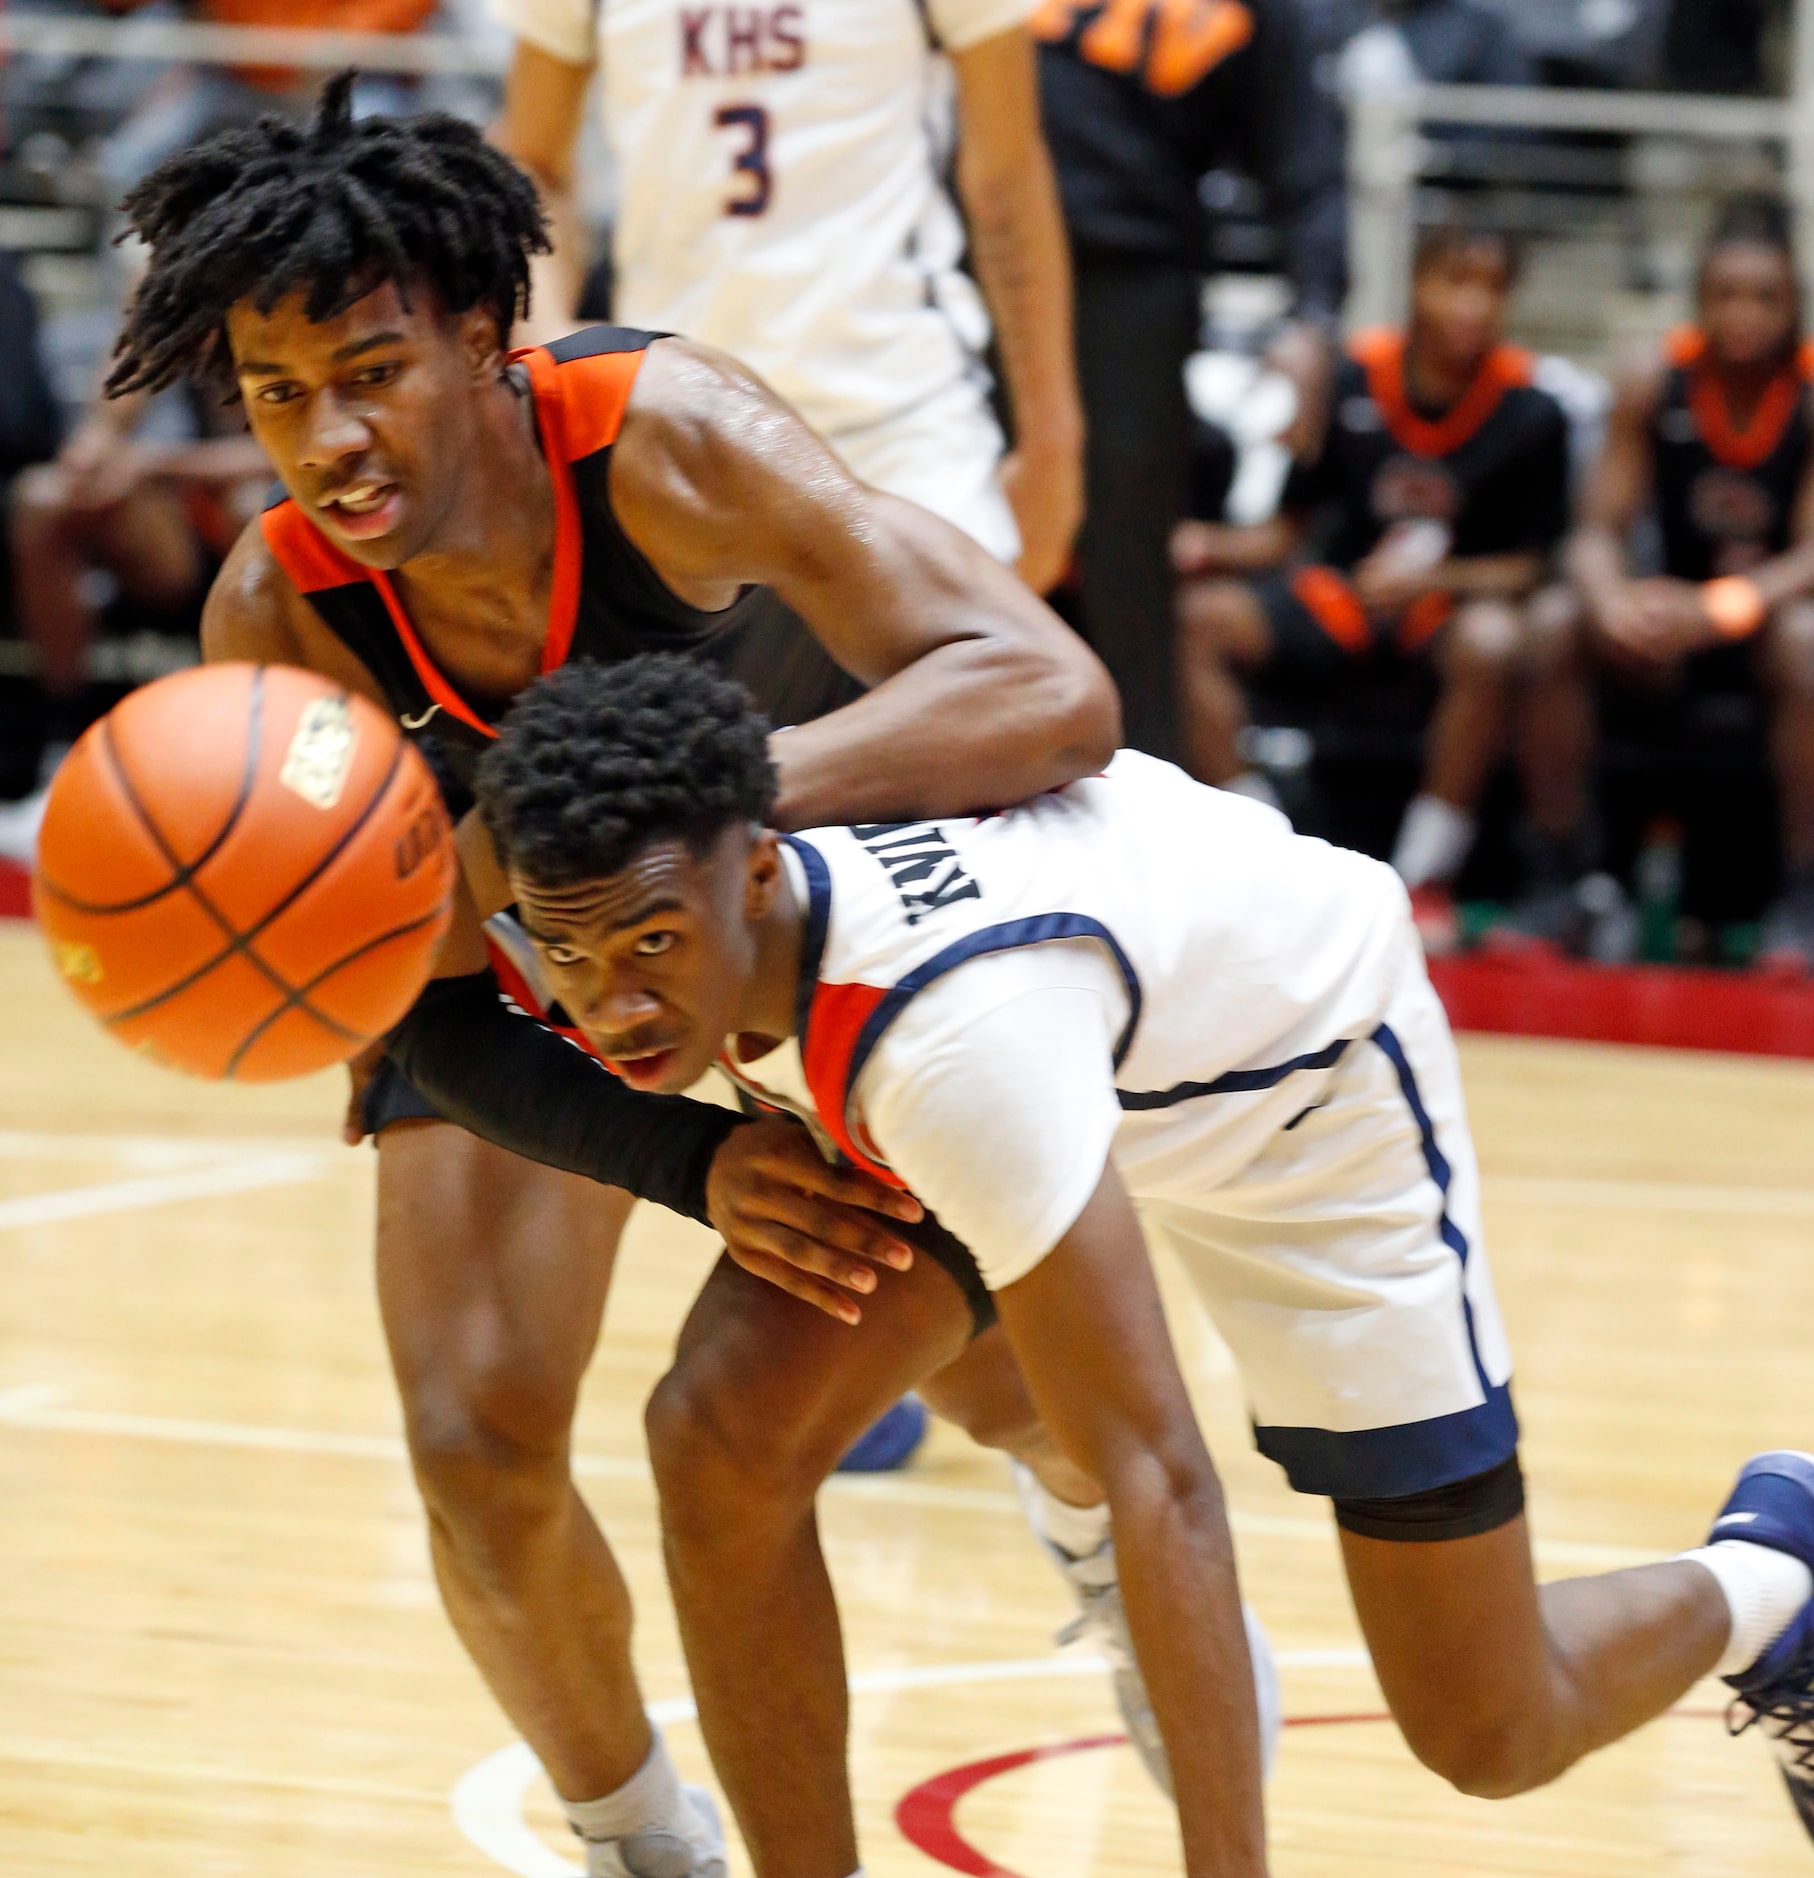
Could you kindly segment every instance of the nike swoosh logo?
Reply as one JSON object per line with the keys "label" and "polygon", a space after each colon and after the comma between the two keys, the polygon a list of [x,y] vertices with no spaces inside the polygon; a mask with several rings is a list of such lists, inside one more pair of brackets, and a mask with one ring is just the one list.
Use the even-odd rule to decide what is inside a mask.
{"label": "nike swoosh logo", "polygon": [[423,729],[442,708],[438,703],[431,703],[426,711],[415,717],[401,712],[399,721],[405,729],[413,731]]}
{"label": "nike swoosh logo", "polygon": [[1742,1524],[1755,1522],[1760,1516],[1755,1512],[1738,1512],[1723,1516],[1715,1522],[1716,1527],[1732,1524]]}

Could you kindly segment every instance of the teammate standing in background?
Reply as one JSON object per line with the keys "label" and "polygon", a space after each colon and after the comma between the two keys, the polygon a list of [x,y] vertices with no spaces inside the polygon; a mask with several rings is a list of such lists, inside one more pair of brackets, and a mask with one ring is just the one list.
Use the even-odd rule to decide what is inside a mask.
{"label": "teammate standing in background", "polygon": [[1453,927],[1446,889],[1470,852],[1479,800],[1507,741],[1525,608],[1568,527],[1568,431],[1562,407],[1531,382],[1532,360],[1503,339],[1515,260],[1504,238],[1456,226],[1426,231],[1414,262],[1409,328],[1357,335],[1340,367],[1324,449],[1292,475],[1278,520],[1247,532],[1272,539],[1299,564],[1253,583],[1210,580],[1185,593],[1182,603],[1191,767],[1203,780],[1226,786],[1243,778],[1237,735],[1247,718],[1240,677],[1270,671],[1325,691],[1345,684],[1360,661],[1431,658],[1442,686],[1427,736],[1422,783],[1402,822],[1391,860],[1408,887],[1425,895],[1419,918],[1438,931]]}
{"label": "teammate standing in background", "polygon": [[[1697,322],[1622,384],[1569,559],[1577,601],[1538,611],[1535,679],[1524,734],[1530,813],[1540,846],[1526,920],[1540,936],[1565,937],[1573,882],[1598,863],[1589,830],[1588,784],[1594,751],[1593,666],[1660,695],[1737,680],[1762,686],[1771,711],[1771,750],[1780,804],[1784,877],[1780,895],[1765,917],[1759,956],[1768,967],[1814,971],[1814,434],[1801,299],[1785,208],[1770,198],[1738,197],[1728,204],[1709,240],[1699,280]],[[1638,578],[1627,559],[1630,532],[1647,509],[1655,510],[1663,561],[1655,576]]]}
{"label": "teammate standing in background", "polygon": [[1346,291],[1344,131],[1334,100],[1315,81],[1307,32],[1294,0],[1214,0],[1181,9],[1140,0],[1042,0],[1035,13],[1045,119],[1073,249],[1078,365],[1087,429],[1085,518],[1078,545],[1082,630],[1121,690],[1126,744],[1174,761],[1179,757],[1170,536],[1182,512],[1189,425],[1182,366],[1199,341],[1201,280],[1209,264],[1209,217],[1199,192],[1200,179],[1223,165],[1247,171],[1261,185],[1280,230],[1296,304],[1293,322],[1273,345],[1273,359],[1298,388],[1300,407],[1291,442],[1311,454],[1321,435],[1335,327]]}
{"label": "teammate standing in background", "polygon": [[[602,70],[604,126],[617,168],[613,319],[710,343],[747,363],[824,435],[859,478],[945,516],[1044,592],[1064,573],[1082,507],[1082,426],[1072,360],[1069,265],[1051,165],[1040,131],[1036,64],[1022,0],[816,0],[806,4],[597,6],[594,0],[491,0],[518,40],[495,140],[536,176],[551,215],[556,247],[537,273],[538,337],[574,315],[587,259],[572,203],[574,159],[594,65]],[[992,314],[1016,445],[1006,457],[984,367]],[[956,208],[944,184],[954,87]],[[965,221],[987,312],[962,263]]]}

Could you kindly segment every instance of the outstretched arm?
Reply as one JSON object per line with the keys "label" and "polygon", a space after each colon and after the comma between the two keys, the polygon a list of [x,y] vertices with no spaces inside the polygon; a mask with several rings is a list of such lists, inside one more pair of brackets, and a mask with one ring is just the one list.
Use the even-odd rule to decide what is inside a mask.
{"label": "outstretched arm", "polygon": [[916,506],[857,483],[816,435],[757,380],[722,354],[674,338],[652,344],[637,377],[611,467],[611,495],[620,524],[672,589],[697,606],[725,606],[744,582],[769,585],[803,617],[837,662],[873,690],[845,709],[788,732],[777,743],[783,826],[960,813],[1019,800],[1090,774],[1108,761],[1119,738],[1119,714],[1112,686],[1095,656],[1022,583],[958,530]]}
{"label": "outstretched arm", "polygon": [[1112,1164],[1081,1214],[1052,1251],[1025,1276],[995,1294],[1000,1318],[1043,1420],[1067,1458],[1106,1486],[1122,1594],[1139,1665],[1167,1748],[1190,1878],[1257,1878],[1266,1871],[1261,1756],[1252,1672],[1222,1491],[1177,1367],[1141,1230]]}

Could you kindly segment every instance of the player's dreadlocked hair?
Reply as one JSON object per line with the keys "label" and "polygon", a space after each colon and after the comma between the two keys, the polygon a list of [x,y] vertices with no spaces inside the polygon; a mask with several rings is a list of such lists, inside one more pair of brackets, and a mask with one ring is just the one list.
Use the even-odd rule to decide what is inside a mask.
{"label": "player's dreadlocked hair", "polygon": [[767,725],[742,686],[682,654],[657,653],[609,665],[575,661],[535,681],[514,704],[477,771],[479,805],[505,865],[540,885],[559,886],[614,875],[654,841],[678,838],[700,853],[732,823],[764,821],[776,796],[776,774],[767,754]]}
{"label": "player's dreadlocked hair", "polygon": [[328,320],[383,283],[393,282],[407,304],[412,284],[428,282],[451,313],[483,304],[496,314],[501,338],[529,304],[529,256],[549,249],[546,227],[533,182],[470,124],[444,113],[353,120],[350,100],[356,74],[347,70],[329,81],[309,126],[266,115],[248,127],[225,130],[165,160],[131,191],[123,205],[130,227],[150,248],[150,264],[131,302],[106,387],[109,396],[162,387],[185,375],[231,381],[223,327],[230,307],[249,297],[263,314],[293,290],[304,289],[309,320]]}

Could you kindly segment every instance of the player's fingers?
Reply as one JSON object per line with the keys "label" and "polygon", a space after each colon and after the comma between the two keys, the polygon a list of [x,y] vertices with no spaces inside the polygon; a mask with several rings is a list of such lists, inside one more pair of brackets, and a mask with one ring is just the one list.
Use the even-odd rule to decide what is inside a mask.
{"label": "player's fingers", "polygon": [[755,1223],[741,1236],[750,1248],[779,1259],[803,1273],[835,1283],[847,1290],[865,1294],[875,1291],[878,1280],[872,1264],[861,1257],[851,1257],[809,1233],[771,1219]]}
{"label": "player's fingers", "polygon": [[902,1271],[912,1269],[913,1249],[888,1229],[874,1212],[862,1206],[817,1197],[793,1186],[783,1177],[751,1189],[733,1217],[755,1228],[770,1222],[834,1249]]}
{"label": "player's fingers", "polygon": [[914,1197],[856,1168],[836,1166],[823,1160],[815,1151],[809,1157],[790,1154],[772,1170],[774,1179],[801,1192],[848,1207],[858,1208],[911,1223],[919,1222],[925,1210]]}
{"label": "player's fingers", "polygon": [[732,1257],[742,1268],[803,1302],[848,1325],[857,1325],[861,1319],[861,1311],[851,1298],[835,1286],[806,1274],[786,1261],[752,1248],[732,1245],[728,1247]]}

